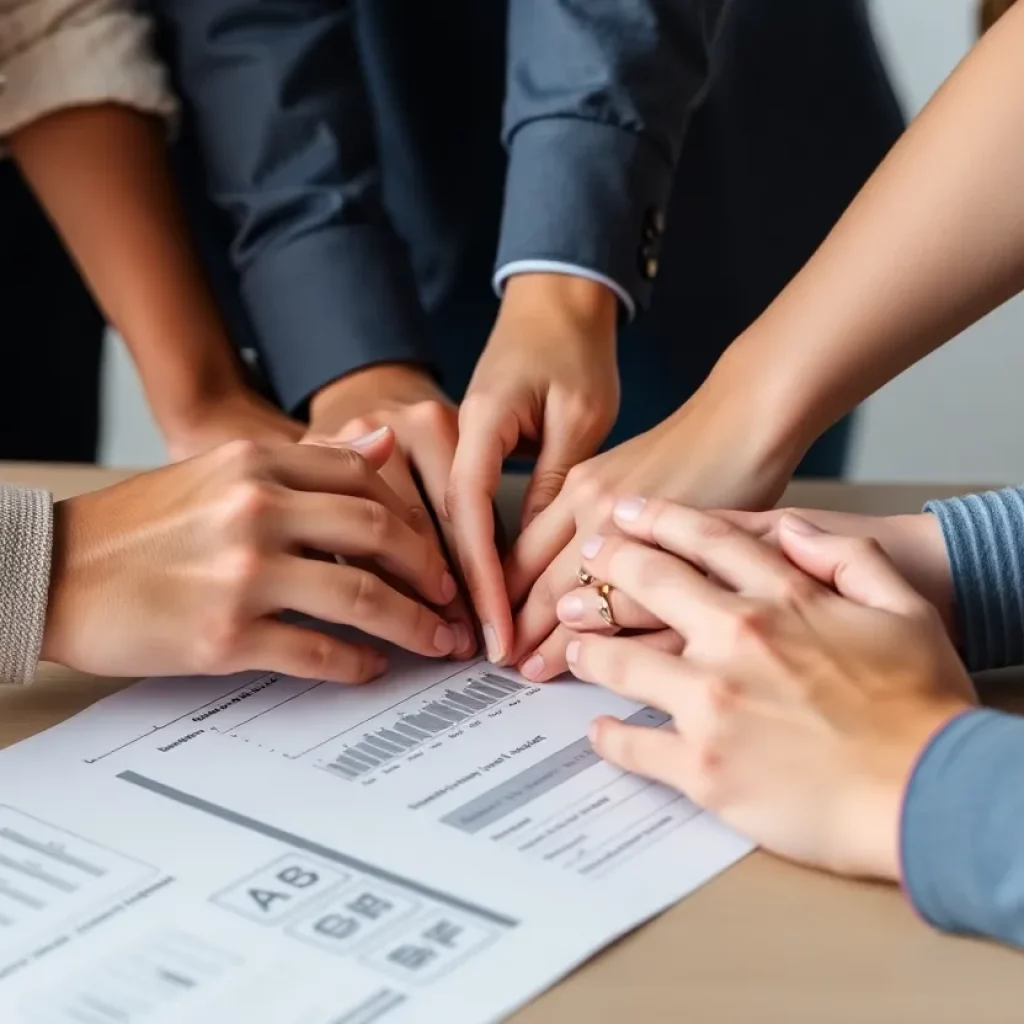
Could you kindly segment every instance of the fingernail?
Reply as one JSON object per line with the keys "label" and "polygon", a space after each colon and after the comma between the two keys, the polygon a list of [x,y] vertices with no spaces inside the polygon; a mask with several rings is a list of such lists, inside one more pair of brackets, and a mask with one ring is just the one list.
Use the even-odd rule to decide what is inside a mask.
{"label": "fingernail", "polygon": [[600,736],[600,725],[598,721],[594,721],[588,728],[588,739],[592,747],[596,747],[598,745]]}
{"label": "fingernail", "polygon": [[450,624],[455,637],[455,641],[453,650],[457,652],[462,652],[467,650],[471,645],[471,636],[469,630],[465,624],[458,622]]}
{"label": "fingernail", "polygon": [[387,426],[383,426],[373,431],[342,443],[349,447],[357,449],[364,449],[371,446],[385,435],[389,429]]}
{"label": "fingernail", "polygon": [[641,516],[646,504],[646,499],[638,497],[629,497],[621,500],[617,502],[613,510],[613,517],[618,520],[625,522],[634,522]]}
{"label": "fingernail", "polygon": [[493,663],[497,663],[501,660],[503,653],[496,631],[490,624],[484,624],[482,628],[482,632],[485,644],[488,660]]}
{"label": "fingernail", "polygon": [[527,678],[535,681],[538,680],[544,671],[544,658],[539,654],[534,654],[523,663],[520,667],[520,673]]}
{"label": "fingernail", "polygon": [[560,599],[557,605],[557,612],[558,616],[563,622],[574,623],[581,621],[584,613],[584,602],[579,596],[573,595],[567,595]]}
{"label": "fingernail", "polygon": [[441,624],[436,629],[433,640],[436,650],[442,654],[449,654],[455,647],[455,635],[453,629],[446,624]]}
{"label": "fingernail", "polygon": [[571,665],[575,664],[578,658],[580,647],[580,640],[573,640],[567,645],[566,652],[566,656],[567,662]]}
{"label": "fingernail", "polygon": [[594,558],[600,551],[604,543],[604,538],[600,536],[595,536],[584,541],[581,546],[581,550],[583,557],[590,559]]}
{"label": "fingernail", "polygon": [[441,592],[442,598],[445,604],[450,603],[455,597],[457,593],[457,584],[452,574],[446,571],[442,577],[441,586]]}
{"label": "fingernail", "polygon": [[825,532],[813,524],[799,516],[792,514],[786,514],[781,521],[781,525],[795,533],[806,536],[820,535]]}

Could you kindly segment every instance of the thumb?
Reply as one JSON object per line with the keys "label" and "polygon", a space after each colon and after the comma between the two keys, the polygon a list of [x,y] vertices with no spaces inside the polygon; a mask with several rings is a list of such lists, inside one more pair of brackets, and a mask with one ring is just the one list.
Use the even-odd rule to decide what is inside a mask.
{"label": "thumb", "polygon": [[875,539],[871,537],[853,537],[830,534],[799,516],[787,514],[780,519],[778,531],[780,547],[789,560],[804,572],[833,589],[840,595],[865,606],[900,614],[908,614],[920,608],[922,599],[916,590],[903,578]]}
{"label": "thumb", "polygon": [[318,444],[326,447],[347,448],[357,451],[375,471],[379,471],[389,459],[395,448],[395,434],[389,426],[383,426],[358,437],[345,440],[323,438],[308,439],[306,443]]}
{"label": "thumb", "polygon": [[571,469],[594,454],[595,446],[589,438],[583,437],[568,422],[551,419],[545,422],[541,448],[523,500],[522,513],[522,528],[524,529],[559,496]]}

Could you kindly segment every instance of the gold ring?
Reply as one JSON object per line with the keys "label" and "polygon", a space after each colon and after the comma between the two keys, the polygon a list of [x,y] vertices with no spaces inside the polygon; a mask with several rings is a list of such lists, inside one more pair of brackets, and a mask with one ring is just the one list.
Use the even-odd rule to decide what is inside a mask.
{"label": "gold ring", "polygon": [[586,569],[581,566],[577,573],[577,579],[581,586],[587,587],[597,582],[596,578],[589,573]]}
{"label": "gold ring", "polygon": [[611,585],[607,583],[601,583],[597,590],[597,595],[599,611],[602,618],[608,626],[614,629],[619,629],[618,625],[614,618],[610,602],[610,595],[613,589]]}

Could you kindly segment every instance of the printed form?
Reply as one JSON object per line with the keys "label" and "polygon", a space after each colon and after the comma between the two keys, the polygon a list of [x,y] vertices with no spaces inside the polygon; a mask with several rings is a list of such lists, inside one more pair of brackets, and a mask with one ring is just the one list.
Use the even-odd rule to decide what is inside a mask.
{"label": "printed form", "polygon": [[575,681],[534,687],[511,669],[435,662],[394,653],[388,677],[358,689],[255,672],[227,678],[145,680],[0,756],[0,1020],[30,1024],[162,1024],[169,1021],[352,1024],[500,1021],[603,947],[684,896],[745,855],[751,845],[680,795],[617,770],[598,759],[585,737],[591,720],[606,713],[655,729],[665,724],[664,715]]}

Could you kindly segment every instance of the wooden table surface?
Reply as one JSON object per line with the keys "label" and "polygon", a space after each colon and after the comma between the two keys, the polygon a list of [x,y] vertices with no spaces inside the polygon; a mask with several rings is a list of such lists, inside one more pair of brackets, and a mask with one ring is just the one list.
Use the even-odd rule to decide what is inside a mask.
{"label": "wooden table surface", "polygon": [[[602,954],[512,1018],[515,1024],[609,1024],[630,1021],[706,1024],[1016,1024],[1024,1020],[1024,961],[1018,954],[981,942],[941,936],[920,922],[895,888],[841,881],[788,865],[757,852],[665,914]],[[126,685],[125,681],[92,678],[52,666],[42,666],[34,686],[0,693],[0,748],[48,727]],[[787,504],[879,513],[916,511],[926,497],[953,494],[967,487],[795,484],[787,495]],[[129,473],[56,466],[0,463],[0,480],[46,487],[60,497],[103,486]],[[986,699],[1001,706],[1024,711],[1024,703],[1015,699],[1016,680],[1008,677],[985,683]],[[513,503],[521,483],[510,481],[502,498],[506,507]]]}

